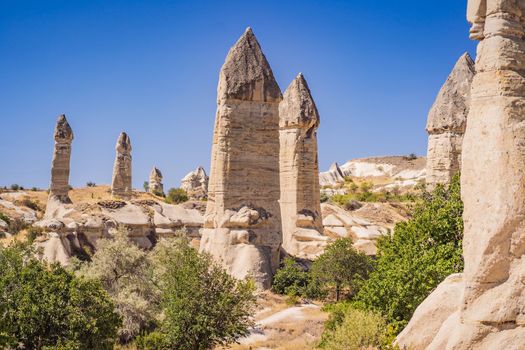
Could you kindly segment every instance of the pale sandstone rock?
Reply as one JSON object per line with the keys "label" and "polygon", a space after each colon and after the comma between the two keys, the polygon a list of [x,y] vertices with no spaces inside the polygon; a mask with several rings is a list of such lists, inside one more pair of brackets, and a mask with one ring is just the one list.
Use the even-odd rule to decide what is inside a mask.
{"label": "pale sandstone rock", "polygon": [[54,136],[55,141],[51,172],[51,182],[48,203],[46,207],[46,216],[51,216],[54,209],[62,204],[69,204],[71,201],[68,195],[69,187],[70,162],[71,152],[71,146],[74,136],[71,128],[67,121],[66,117],[62,114],[58,119],[55,127]]}
{"label": "pale sandstone rock", "polygon": [[307,245],[314,244],[316,248],[323,247],[327,239],[322,233],[323,232],[320,202],[318,157],[317,146],[317,131],[320,121],[319,115],[306,81],[303,75],[299,74],[290,85],[285,92],[279,106],[280,132],[280,182],[281,196],[280,200],[283,236],[283,249],[287,254],[297,257],[306,258]]}
{"label": "pale sandstone rock", "polygon": [[181,188],[186,191],[190,199],[196,199],[201,200],[207,198],[208,188],[208,183],[209,179],[203,167],[199,166],[197,169],[187,174],[181,181]]}
{"label": "pale sandstone rock", "polygon": [[150,174],[149,179],[148,189],[150,193],[158,195],[164,194],[162,181],[163,177],[162,174],[158,168],[154,167],[153,168]]}
{"label": "pale sandstone rock", "polygon": [[4,231],[3,232],[8,230],[8,225],[4,220],[0,219],[0,231]]}
{"label": "pale sandstone rock", "polygon": [[434,103],[429,112],[426,129],[429,135],[428,143],[426,181],[427,185],[430,190],[440,183],[444,184],[449,183],[454,175],[459,171],[461,164],[461,147],[466,126],[470,102],[470,92],[472,80],[475,74],[475,64],[466,52],[459,59],[441,89]]}
{"label": "pale sandstone rock", "polygon": [[[278,106],[281,99],[281,93],[270,67],[251,29],[249,27],[230,51],[221,70],[218,88],[218,105],[213,142],[207,206],[200,250],[208,252],[225,266],[232,275],[238,278],[253,277],[259,288],[265,289],[270,287],[272,276],[279,264],[279,257],[282,238],[279,202],[279,125]],[[244,223],[247,216],[248,224]]]}
{"label": "pale sandstone rock", "polygon": [[51,232],[47,234],[47,238],[45,241],[39,242],[35,244],[37,248],[41,248],[41,258],[51,263],[57,262],[66,267],[69,263],[71,258],[71,248],[68,241],[56,232]]}
{"label": "pale sandstone rock", "polygon": [[483,40],[478,44],[476,69],[477,73],[472,82],[471,100],[467,126],[463,142],[461,189],[464,206],[464,234],[463,247],[465,264],[463,298],[457,314],[446,320],[428,348],[432,349],[523,349],[525,338],[525,288],[522,281],[525,275],[524,255],[525,251],[525,182],[523,141],[525,137],[525,80],[523,73],[525,66],[525,35],[524,24],[525,2],[513,0],[469,0],[468,19],[473,22],[470,37]]}
{"label": "pale sandstone rock", "polygon": [[396,343],[401,349],[420,350],[426,349],[431,343],[440,329],[442,324],[455,312],[458,310],[461,304],[461,298],[464,287],[462,278],[462,274],[453,274],[440,283],[430,296],[421,303],[415,311],[409,323],[396,339]]}
{"label": "pale sandstone rock", "polygon": [[111,189],[113,196],[124,198],[130,197],[132,189],[132,160],[131,153],[132,149],[129,136],[123,131],[119,136],[116,145],[116,156],[114,164]]}
{"label": "pale sandstone rock", "polygon": [[325,172],[320,172],[319,177],[320,186],[334,186],[341,183],[344,183],[344,175],[338,164],[335,162],[330,166],[329,170]]}

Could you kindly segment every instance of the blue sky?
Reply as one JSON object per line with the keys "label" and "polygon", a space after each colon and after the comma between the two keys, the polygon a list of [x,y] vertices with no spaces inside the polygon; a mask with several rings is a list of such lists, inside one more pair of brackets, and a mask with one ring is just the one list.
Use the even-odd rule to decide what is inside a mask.
{"label": "blue sky", "polygon": [[110,183],[114,157],[114,146],[119,133],[124,130],[130,135],[133,148],[133,184],[140,189],[154,164],[162,170],[166,187],[176,187],[185,174],[202,164],[208,170],[216,105],[216,90],[219,70],[229,49],[248,26],[252,27],[283,91],[298,72],[304,72],[321,115],[321,125],[318,133],[320,167],[325,170],[334,160],[342,163],[351,158],[379,155],[425,154],[427,137],[424,129],[428,110],[457,58],[467,50],[474,58],[475,44],[468,40],[468,25],[465,19],[466,0],[423,1],[419,0],[329,1],[190,1],[45,0],[37,1],[0,0],[0,179],[0,185],[48,186],[53,145],[52,133],[57,116],[65,112],[75,133],[70,184],[81,187],[87,182]]}

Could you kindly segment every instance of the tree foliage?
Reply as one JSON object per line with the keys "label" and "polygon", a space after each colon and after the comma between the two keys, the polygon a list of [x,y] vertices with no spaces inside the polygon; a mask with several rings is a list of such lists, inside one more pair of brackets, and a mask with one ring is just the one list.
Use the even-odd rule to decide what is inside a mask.
{"label": "tree foliage", "polygon": [[378,253],[374,271],[356,296],[357,305],[369,309],[377,310],[391,323],[395,324],[399,331],[406,325],[416,308],[441,281],[450,274],[463,271],[462,246],[463,224],[462,218],[463,206],[460,196],[459,174],[457,175],[448,187],[440,185],[431,193],[424,194],[415,207],[413,216],[409,221],[398,223],[395,227],[393,235],[380,238],[378,245]]}
{"label": "tree foliage", "polygon": [[166,196],[165,201],[168,203],[173,204],[177,204],[182,203],[188,201],[188,195],[184,189],[180,188],[171,188]]}
{"label": "tree foliage", "polygon": [[343,238],[335,241],[328,246],[323,254],[318,257],[313,263],[310,270],[312,282],[318,285],[323,289],[334,292],[336,301],[340,300],[341,294],[345,291],[348,296],[355,294],[364,280],[366,279],[372,268],[372,261],[363,253],[358,251],[353,247],[351,238]]}
{"label": "tree foliage", "polygon": [[0,247],[0,315],[0,347],[34,349],[58,348],[63,349],[112,349],[120,322],[120,318],[114,311],[114,304],[98,282],[77,277],[56,264],[48,265],[35,259],[33,251],[29,247],[18,244],[5,248]]}

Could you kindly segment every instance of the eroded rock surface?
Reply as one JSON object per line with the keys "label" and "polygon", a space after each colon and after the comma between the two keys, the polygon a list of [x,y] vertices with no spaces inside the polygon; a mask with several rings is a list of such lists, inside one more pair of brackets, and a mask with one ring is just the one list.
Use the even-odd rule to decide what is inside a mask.
{"label": "eroded rock surface", "polygon": [[338,164],[335,161],[330,167],[328,171],[319,173],[319,181],[321,186],[333,186],[344,182],[344,175]]}
{"label": "eroded rock surface", "polygon": [[454,175],[460,170],[461,162],[461,147],[466,126],[470,103],[470,93],[472,80],[475,74],[475,65],[469,54],[465,53],[460,57],[440,91],[428,115],[427,125],[426,129],[429,135],[427,157],[427,175],[426,179],[427,185],[430,190],[440,183],[444,184],[449,183]]}
{"label": "eroded rock surface", "polygon": [[463,248],[465,260],[463,298],[457,311],[446,320],[428,347],[430,349],[522,349],[525,342],[525,287],[523,283],[525,272],[524,258],[525,248],[525,173],[523,169],[525,158],[523,143],[525,136],[525,79],[523,73],[525,69],[525,2],[512,0],[469,0],[467,19],[473,24],[470,37],[480,40],[477,50],[476,73],[472,83],[470,109],[462,147],[461,186],[464,209],[464,231]]}
{"label": "eroded rock surface", "polygon": [[163,177],[161,172],[160,171],[160,170],[155,167],[154,166],[150,173],[148,187],[148,191],[153,194],[157,195],[161,195],[164,193],[162,181]]}
{"label": "eroded rock surface", "polygon": [[251,29],[249,27],[242,36],[230,50],[220,73],[218,89],[218,104],[213,141],[211,166],[206,214],[200,249],[211,253],[233,276],[240,278],[253,277],[260,289],[270,288],[272,275],[279,265],[279,255],[282,238],[280,209],[278,201],[280,196],[279,175],[279,125],[278,106],[281,99],[281,93],[270,67]]}
{"label": "eroded rock surface", "polygon": [[207,198],[208,189],[208,185],[209,179],[203,167],[199,166],[197,169],[187,174],[181,181],[181,188],[185,190],[190,198],[200,200]]}
{"label": "eroded rock surface", "polygon": [[317,145],[317,130],[320,120],[318,112],[305,79],[300,73],[285,91],[282,101],[279,106],[280,128],[280,176],[281,196],[280,203],[281,207],[283,238],[283,249],[290,255],[303,258],[308,255],[309,245],[313,245],[317,248],[326,242],[326,238],[322,234],[323,230],[320,203],[318,158]]}
{"label": "eroded rock surface", "polygon": [[132,188],[132,161],[131,152],[132,148],[129,136],[124,131],[119,136],[116,145],[116,156],[114,164],[111,189],[112,195],[117,197],[126,198],[130,196]]}

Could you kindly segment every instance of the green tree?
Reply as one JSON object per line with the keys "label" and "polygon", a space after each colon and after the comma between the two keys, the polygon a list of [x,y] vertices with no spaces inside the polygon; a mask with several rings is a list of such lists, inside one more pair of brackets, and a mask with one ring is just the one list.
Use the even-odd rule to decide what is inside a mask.
{"label": "green tree", "polygon": [[366,279],[372,267],[371,260],[363,253],[358,251],[353,247],[351,239],[347,238],[337,240],[329,245],[323,254],[316,259],[313,263],[310,271],[313,282],[325,289],[334,291],[336,301],[339,301],[342,291],[348,291],[350,295],[354,294],[358,289],[363,280]]}
{"label": "green tree", "polygon": [[279,294],[300,295],[304,293],[308,284],[309,277],[307,272],[296,263],[294,259],[288,257],[283,260],[282,265],[276,272],[273,279],[272,287],[274,291]]}
{"label": "green tree", "polygon": [[49,265],[34,259],[35,252],[26,246],[18,244],[5,248],[0,247],[0,315],[0,346],[9,348],[40,349],[50,348],[73,349],[112,349],[120,322],[120,318],[114,311],[114,304],[98,282],[76,277],[57,264]]}
{"label": "green tree", "polygon": [[171,188],[166,196],[165,200],[167,203],[176,204],[182,203],[188,201],[188,196],[185,190],[181,188]]}
{"label": "green tree", "polygon": [[118,332],[120,341],[126,343],[142,332],[152,328],[160,311],[160,297],[159,292],[152,280],[152,268],[150,260],[146,252],[137,247],[128,237],[125,227],[119,227],[113,239],[100,239],[97,244],[98,248],[92,258],[91,263],[82,265],[78,274],[99,280],[116,304],[116,309],[123,319],[122,325]]}
{"label": "green tree", "polygon": [[187,241],[183,239],[177,240],[161,240],[154,250],[152,259],[159,268],[155,270],[156,282],[161,289],[163,313],[164,317],[158,331],[153,333],[141,340],[143,344],[151,344],[154,337],[155,348],[164,349],[179,349],[198,350],[211,349],[219,345],[226,345],[249,333],[249,327],[253,325],[251,317],[255,301],[253,281],[239,281],[233,278],[207,255],[201,255],[188,245]]}
{"label": "green tree", "polygon": [[409,221],[398,223],[395,227],[393,235],[382,237],[378,242],[378,253],[375,268],[356,296],[357,305],[369,309],[375,310],[379,312],[400,331],[407,323],[416,308],[441,281],[450,274],[463,271],[462,246],[463,224],[462,218],[463,206],[460,196],[459,175],[456,175],[448,188],[440,185],[431,193],[425,193],[417,203],[412,217]]}

